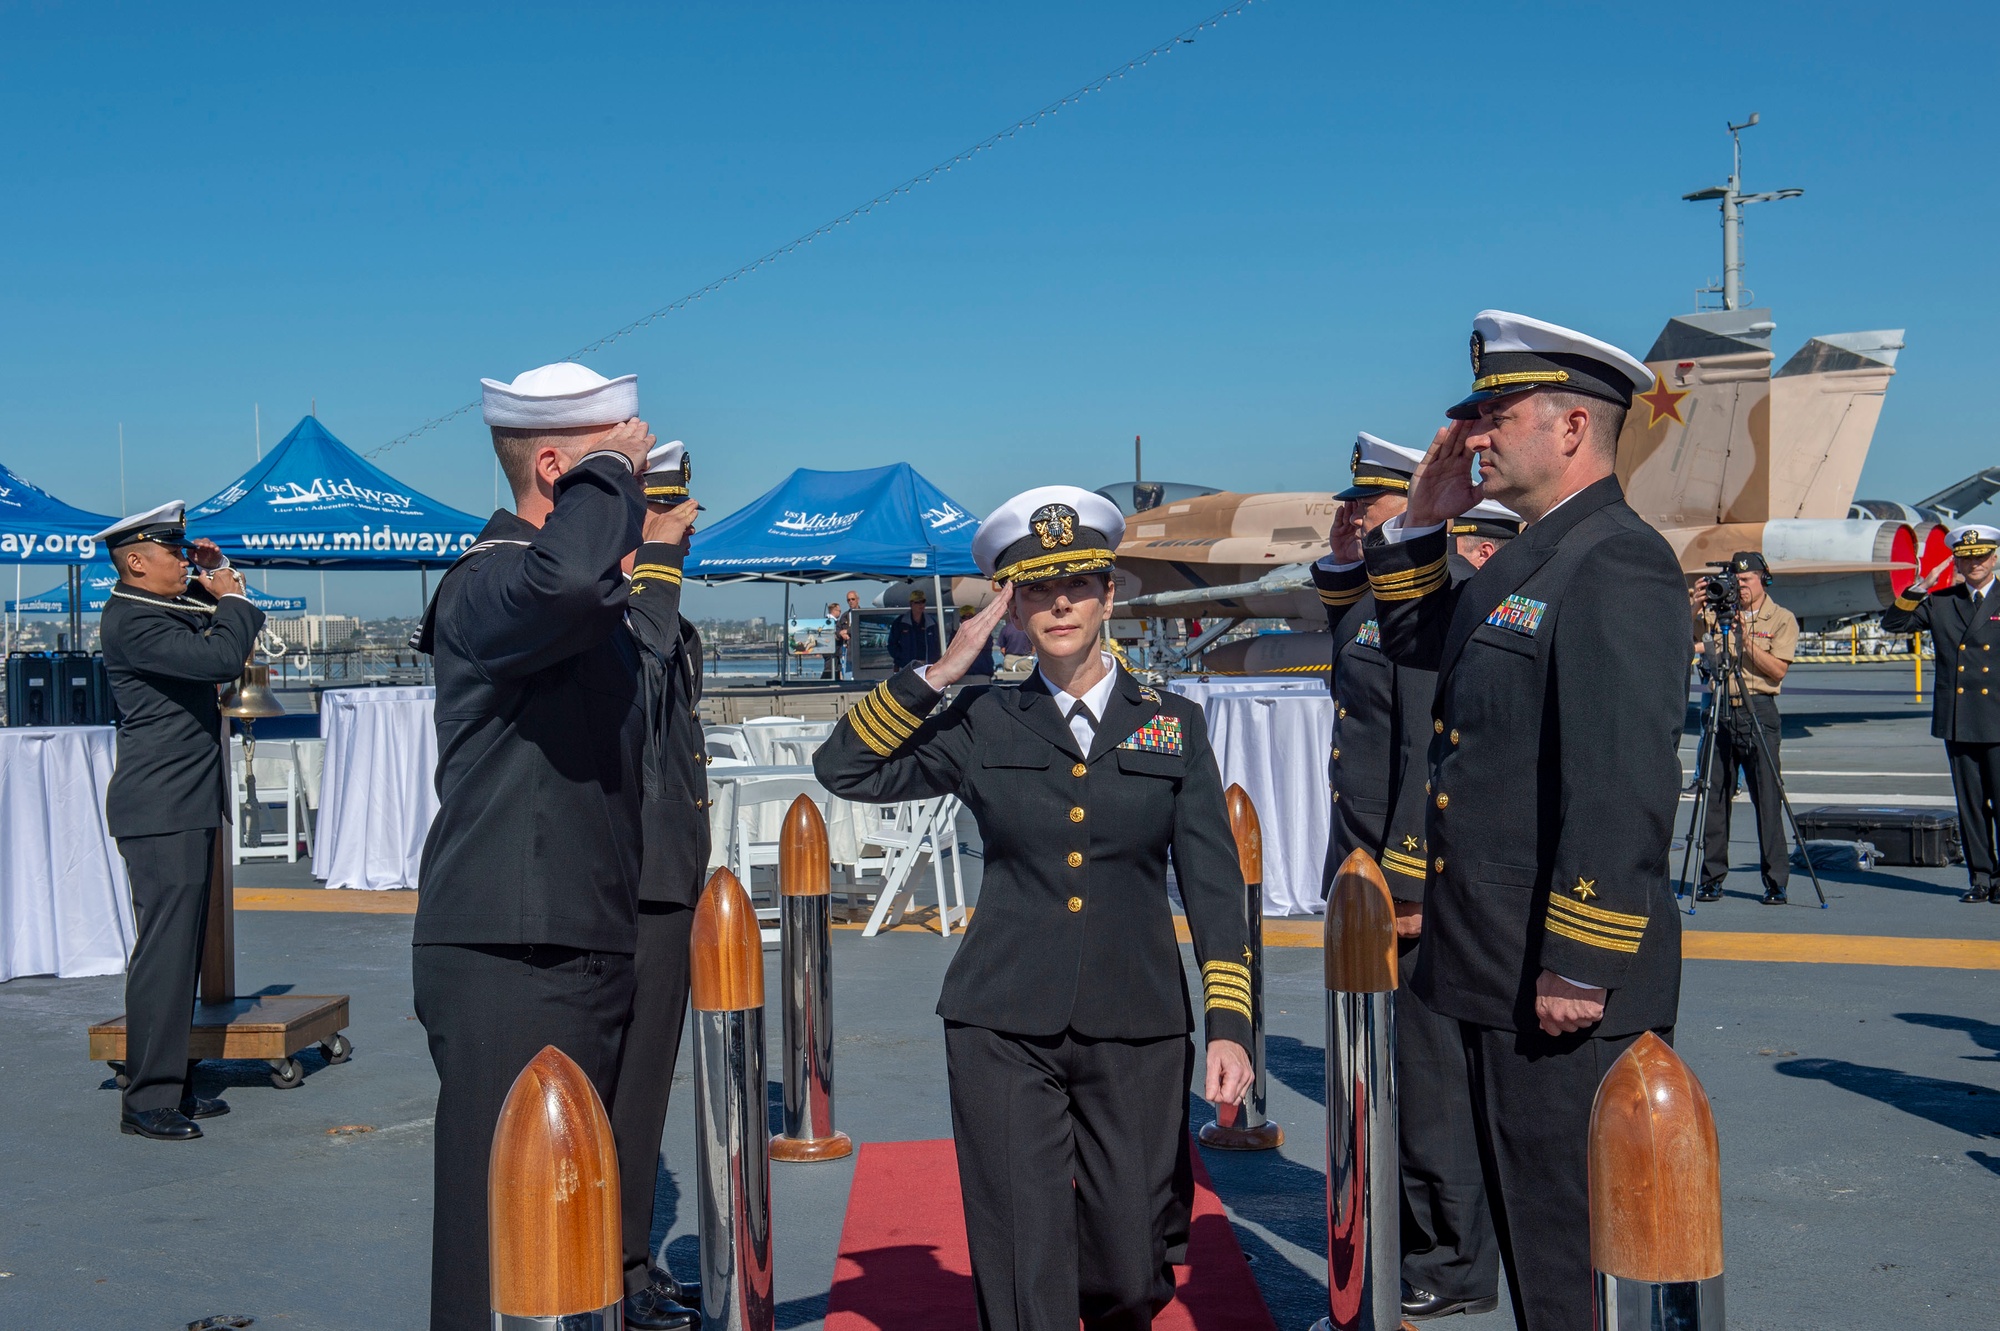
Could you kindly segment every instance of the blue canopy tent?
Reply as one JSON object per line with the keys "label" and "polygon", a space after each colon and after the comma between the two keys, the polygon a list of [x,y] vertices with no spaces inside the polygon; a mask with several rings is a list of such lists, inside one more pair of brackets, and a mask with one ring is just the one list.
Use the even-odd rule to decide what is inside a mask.
{"label": "blue canopy tent", "polygon": [[[116,572],[109,563],[92,563],[83,569],[81,580],[84,592],[83,609],[86,613],[101,613],[108,602],[110,591],[118,580]],[[6,610],[10,613],[45,614],[68,614],[71,606],[68,586],[59,586],[39,594],[6,601]],[[247,598],[259,608],[269,613],[305,611],[307,603],[304,597],[277,597],[252,586],[246,589]]]}
{"label": "blue canopy tent", "polygon": [[795,470],[778,486],[740,510],[694,534],[683,574],[713,583],[772,581],[786,583],[786,620],[789,616],[789,586],[866,577],[897,580],[929,576],[934,581],[940,637],[944,634],[943,578],[979,575],[971,547],[979,520],[905,462],[853,471]]}
{"label": "blue canopy tent", "polygon": [[0,465],[0,561],[21,564],[80,564],[89,562],[99,553],[94,535],[117,519],[72,508]]}
{"label": "blue canopy tent", "polygon": [[187,513],[189,537],[212,539],[237,566],[351,570],[420,569],[448,565],[473,544],[485,522],[433,500],[387,475],[352,451],[309,414],[253,468]]}

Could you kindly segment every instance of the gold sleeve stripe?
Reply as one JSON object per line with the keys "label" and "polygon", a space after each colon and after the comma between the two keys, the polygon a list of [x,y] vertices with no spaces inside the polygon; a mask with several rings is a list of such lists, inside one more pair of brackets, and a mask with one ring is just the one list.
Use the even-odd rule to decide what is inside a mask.
{"label": "gold sleeve stripe", "polygon": [[1425,861],[1418,858],[1406,855],[1394,850],[1385,849],[1380,856],[1380,862],[1383,868],[1422,880],[1427,876]]}
{"label": "gold sleeve stripe", "polygon": [[892,719],[898,719],[906,723],[911,733],[921,723],[921,719],[913,714],[898,701],[886,681],[873,690],[870,697],[877,700],[879,706],[883,707],[887,716]]}
{"label": "gold sleeve stripe", "polygon": [[892,735],[899,739],[906,739],[914,733],[919,723],[899,708],[893,712],[883,705],[883,696],[879,689],[865,697],[860,705],[866,708],[871,718],[884,733]]}
{"label": "gold sleeve stripe", "polygon": [[1442,556],[1435,561],[1415,568],[1380,574],[1370,573],[1369,578],[1372,585],[1378,589],[1385,586],[1393,587],[1427,579],[1445,566],[1446,560]]}
{"label": "gold sleeve stripe", "polygon": [[1223,1010],[1238,1013],[1247,1020],[1254,1020],[1247,1002],[1235,999],[1212,997],[1205,1002],[1204,1011]]}
{"label": "gold sleeve stripe", "polygon": [[1432,575],[1424,582],[1397,586],[1385,586],[1378,582],[1373,588],[1378,601],[1390,602],[1415,599],[1419,599],[1443,587],[1449,578],[1443,561],[1432,566],[1427,566]]}
{"label": "gold sleeve stripe", "polygon": [[1608,938],[1585,933],[1581,930],[1570,927],[1552,914],[1546,921],[1547,932],[1602,949],[1636,955],[1639,949],[1639,942],[1635,939]]}
{"label": "gold sleeve stripe", "polygon": [[1241,964],[1222,960],[1212,960],[1202,964],[1202,972],[1206,980],[1213,973],[1240,977],[1245,982],[1249,981],[1250,973],[1248,967]]}
{"label": "gold sleeve stripe", "polygon": [[857,728],[864,728],[866,735],[872,737],[873,741],[887,747],[877,750],[886,756],[901,746],[908,737],[884,725],[879,713],[865,699],[850,711],[850,715],[857,718]]}
{"label": "gold sleeve stripe", "polygon": [[1248,978],[1239,976],[1228,976],[1217,974],[1204,977],[1204,988],[1214,990],[1240,990],[1247,994],[1250,988]]}
{"label": "gold sleeve stripe", "polygon": [[879,756],[884,758],[892,756],[898,747],[898,743],[883,736],[866,717],[861,707],[857,706],[849,710],[844,718],[867,747]]}
{"label": "gold sleeve stripe", "polygon": [[1649,922],[1646,916],[1621,913],[1579,902],[1557,894],[1550,893],[1551,906],[1558,906],[1587,920],[1610,926],[1643,931]]}
{"label": "gold sleeve stripe", "polygon": [[1319,589],[1319,597],[1324,605],[1335,607],[1344,607],[1357,603],[1369,590],[1365,583],[1349,589],[1334,591]]}
{"label": "gold sleeve stripe", "polygon": [[659,565],[640,565],[635,567],[632,576],[634,582],[655,580],[678,585],[682,583],[683,577],[681,570]]}
{"label": "gold sleeve stripe", "polygon": [[1894,604],[1895,608],[1905,612],[1913,610],[1919,606],[1923,598],[1919,597],[1912,599],[1906,593],[1896,597]]}

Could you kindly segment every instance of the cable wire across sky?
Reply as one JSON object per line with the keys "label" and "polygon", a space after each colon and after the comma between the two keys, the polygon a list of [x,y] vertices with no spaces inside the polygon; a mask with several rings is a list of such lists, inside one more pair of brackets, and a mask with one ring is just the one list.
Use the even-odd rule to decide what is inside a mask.
{"label": "cable wire across sky", "polygon": [[[1196,35],[1240,14],[1258,0],[1241,0],[1178,32],[1116,68],[817,227],[560,358],[572,361],[600,350],[705,297],[780,260],[818,239],[914,191],[981,153],[998,146],[1154,61],[1195,40]],[[431,420],[365,453],[372,460],[449,422],[481,405],[479,398]]]}

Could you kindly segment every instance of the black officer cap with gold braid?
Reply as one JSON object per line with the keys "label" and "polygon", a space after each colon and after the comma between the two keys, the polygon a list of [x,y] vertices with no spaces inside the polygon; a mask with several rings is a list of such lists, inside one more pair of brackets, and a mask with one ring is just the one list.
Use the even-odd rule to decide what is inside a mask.
{"label": "black officer cap with gold braid", "polygon": [[1655,383],[1655,376],[1645,364],[1612,345],[1570,329],[1506,311],[1486,310],[1477,314],[1470,344],[1473,379],[1471,394],[1447,410],[1448,418],[1476,420],[1480,404],[1515,393],[1541,388],[1552,388],[1607,400],[1628,408],[1634,393]]}
{"label": "black officer cap with gold braid", "polygon": [[1951,530],[1947,535],[1947,542],[1955,558],[1979,558],[2000,549],[2000,528],[1981,524],[1966,524]]}
{"label": "black officer cap with gold braid", "polygon": [[1003,503],[981,523],[973,542],[973,556],[982,572],[995,582],[1029,583],[1110,569],[1125,528],[1124,517],[1115,504],[1100,494],[1072,486],[1046,486],[1027,491]]}
{"label": "black officer cap with gold braid", "polygon": [[642,484],[648,502],[672,507],[690,496],[691,463],[684,445],[680,440],[655,446],[648,454]]}
{"label": "black officer cap with gold braid", "polygon": [[1465,513],[1449,521],[1449,533],[1454,536],[1480,536],[1498,540],[1507,540],[1519,535],[1523,527],[1521,518],[1511,510],[1493,500],[1483,500]]}
{"label": "black officer cap with gold braid", "polygon": [[1366,432],[1357,435],[1351,458],[1353,485],[1333,496],[1340,500],[1352,500],[1387,493],[1408,494],[1414,470],[1424,456],[1423,451],[1396,445]]}

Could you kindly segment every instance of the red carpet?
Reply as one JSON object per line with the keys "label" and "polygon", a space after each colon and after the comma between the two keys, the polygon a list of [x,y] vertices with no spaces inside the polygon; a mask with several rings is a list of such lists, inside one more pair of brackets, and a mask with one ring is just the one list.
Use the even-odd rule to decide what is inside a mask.
{"label": "red carpet", "polygon": [[[825,1322],[826,1331],[943,1331],[976,1327],[976,1312],[954,1151],[950,1140],[863,1144],[859,1150]],[[1197,1151],[1194,1161],[1197,1188],[1187,1266],[1176,1269],[1178,1296],[1152,1323],[1158,1331],[1276,1331]]]}

